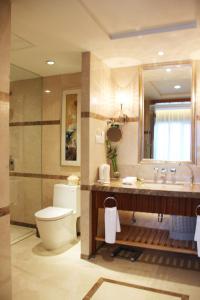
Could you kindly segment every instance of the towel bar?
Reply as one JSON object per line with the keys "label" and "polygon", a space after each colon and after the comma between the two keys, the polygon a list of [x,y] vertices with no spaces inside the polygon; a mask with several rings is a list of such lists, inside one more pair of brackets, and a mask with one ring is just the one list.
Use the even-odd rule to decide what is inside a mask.
{"label": "towel bar", "polygon": [[116,198],[111,196],[110,196],[106,198],[105,197],[104,204],[104,208],[107,206],[105,206],[107,201],[109,200],[113,200],[115,203],[116,208],[117,207],[117,203],[118,205]]}
{"label": "towel bar", "polygon": [[200,215],[200,213],[198,213],[198,209],[200,208],[200,203],[196,208],[196,216]]}

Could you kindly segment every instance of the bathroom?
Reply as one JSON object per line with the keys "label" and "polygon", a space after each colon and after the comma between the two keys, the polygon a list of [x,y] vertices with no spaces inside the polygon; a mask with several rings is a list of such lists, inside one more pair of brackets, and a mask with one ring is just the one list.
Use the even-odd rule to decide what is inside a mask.
{"label": "bathroom", "polygon": [[[114,1],[103,5],[88,0],[68,2],[62,0],[60,8],[43,0],[37,8],[32,1],[16,0],[12,3],[11,28],[11,60],[7,54],[8,47],[1,51],[4,55],[5,73],[10,71],[9,81],[0,77],[2,122],[7,123],[0,127],[2,134],[2,162],[7,161],[1,176],[6,183],[2,182],[4,199],[0,206],[0,234],[3,238],[0,242],[0,262],[3,268],[0,272],[0,300],[19,299],[102,299],[122,297],[128,300],[133,295],[139,299],[199,299],[199,262],[194,236],[199,202],[200,167],[199,144],[200,62],[198,29],[195,1],[183,1],[180,14],[177,6],[174,15],[167,16],[164,23],[151,7],[152,19],[146,24],[147,16],[140,20],[143,27],[148,29],[128,37],[125,28],[132,24],[130,10],[141,14],[135,0],[132,4],[127,1],[125,9],[121,3],[113,15]],[[39,223],[36,231],[37,213],[55,205],[56,185],[80,187],[81,212],[73,226],[77,235],[73,241],[55,249],[47,249]],[[190,110],[190,118],[187,124],[189,131],[182,133],[180,142],[173,140],[171,153],[176,148],[176,153],[186,156],[161,157],[154,155],[156,145],[152,140],[150,124],[156,120],[147,121],[162,106],[165,101],[169,105]],[[145,231],[141,239],[138,235],[134,241],[117,238],[117,244],[111,245],[104,243],[104,199],[112,196],[118,209],[122,233],[126,226],[150,227],[151,231]],[[157,247],[145,240],[155,229],[156,239],[163,240],[169,231],[172,219],[190,227],[190,231],[182,232],[175,227],[177,235],[193,235],[184,244],[176,236],[175,243]],[[65,146],[65,130],[72,107],[66,110],[67,100],[76,95],[74,116],[76,132],[73,142],[77,153],[67,152]],[[119,140],[110,144],[118,149],[115,164],[108,158],[106,142],[109,128],[120,134]],[[99,167],[106,163],[110,165],[110,183],[99,181]],[[167,9],[173,10],[173,4],[155,3],[162,17]],[[122,10],[131,24],[117,23],[115,18]],[[3,0],[0,6],[4,16],[10,12],[9,1]],[[66,32],[64,23],[76,22],[72,34]],[[125,250],[113,257],[113,249],[119,245],[125,246]],[[4,45],[9,45],[9,30],[6,30]],[[111,42],[105,38],[105,28],[109,28]],[[139,6],[151,10],[146,1],[142,1]],[[9,94],[10,107],[4,105]],[[8,126],[9,125],[10,144],[8,152]],[[170,82],[173,92],[165,86]],[[151,27],[156,25],[156,30],[151,33]],[[58,22],[58,31],[53,30]],[[136,253],[132,261],[129,256]],[[124,29],[125,36],[119,36]],[[8,182],[10,196],[8,201]],[[163,139],[160,146],[167,140]],[[157,23],[152,22],[157,18]]]}

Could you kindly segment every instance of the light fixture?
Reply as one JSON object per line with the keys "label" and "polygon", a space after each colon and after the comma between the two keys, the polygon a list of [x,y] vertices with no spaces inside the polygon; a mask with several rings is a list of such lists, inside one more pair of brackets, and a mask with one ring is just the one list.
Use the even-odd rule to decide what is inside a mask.
{"label": "light fixture", "polygon": [[181,85],[176,85],[175,84],[174,89],[180,89],[181,87]]}
{"label": "light fixture", "polygon": [[51,91],[47,89],[48,90],[43,91],[46,93],[51,93]]}
{"label": "light fixture", "polygon": [[118,119],[119,117],[119,123],[124,124],[127,120],[128,117],[127,116],[123,111],[123,106],[127,101],[128,96],[126,92],[122,90],[118,91],[116,96],[118,103],[119,101],[120,107],[120,111]]}
{"label": "light fixture", "polygon": [[164,52],[163,51],[159,51],[158,54],[159,56],[163,56],[164,54]]}
{"label": "light fixture", "polygon": [[196,28],[198,27],[198,24],[197,20],[192,20],[190,21],[183,22],[177,23],[172,23],[170,24],[153,27],[143,28],[136,28],[133,30],[129,30],[127,31],[117,32],[109,35],[109,39],[114,40],[128,38],[132,38],[137,36],[141,36],[157,34],[169,32],[175,32],[180,30],[184,30]]}
{"label": "light fixture", "polygon": [[55,63],[56,62],[52,60],[48,60],[47,59],[46,64],[50,65],[54,65]]}
{"label": "light fixture", "polygon": [[171,68],[166,68],[166,72],[170,73],[172,71]]}

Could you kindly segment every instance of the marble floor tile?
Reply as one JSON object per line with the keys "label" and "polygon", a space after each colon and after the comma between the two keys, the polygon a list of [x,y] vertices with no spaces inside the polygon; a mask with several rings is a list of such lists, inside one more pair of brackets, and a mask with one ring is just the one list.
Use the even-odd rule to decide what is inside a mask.
{"label": "marble floor tile", "polygon": [[15,225],[10,225],[11,241],[11,245],[35,233],[35,229],[27,227]]}
{"label": "marble floor tile", "polygon": [[200,272],[169,267],[139,262],[131,263],[130,261],[117,258],[113,260],[106,259],[100,255],[98,255],[88,261],[80,259],[80,242],[78,241],[57,251],[51,252],[45,250],[41,244],[41,240],[32,236],[12,246],[12,276],[13,300],[70,300],[81,300],[100,277],[108,278],[116,280],[175,292],[189,295],[191,300],[199,300],[200,290]]}

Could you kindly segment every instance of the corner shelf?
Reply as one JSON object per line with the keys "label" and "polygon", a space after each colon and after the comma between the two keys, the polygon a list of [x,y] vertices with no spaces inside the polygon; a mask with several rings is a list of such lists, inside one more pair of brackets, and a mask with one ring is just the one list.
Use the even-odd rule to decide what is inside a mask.
{"label": "corner shelf", "polygon": [[[192,241],[188,241],[176,240],[170,239],[168,230],[162,230],[158,229],[135,226],[121,225],[121,232],[117,233],[116,244],[123,245],[131,246],[140,248],[144,248],[157,250],[188,254],[197,255],[196,242]],[[105,241],[105,236],[96,236],[95,239],[97,241]]]}

